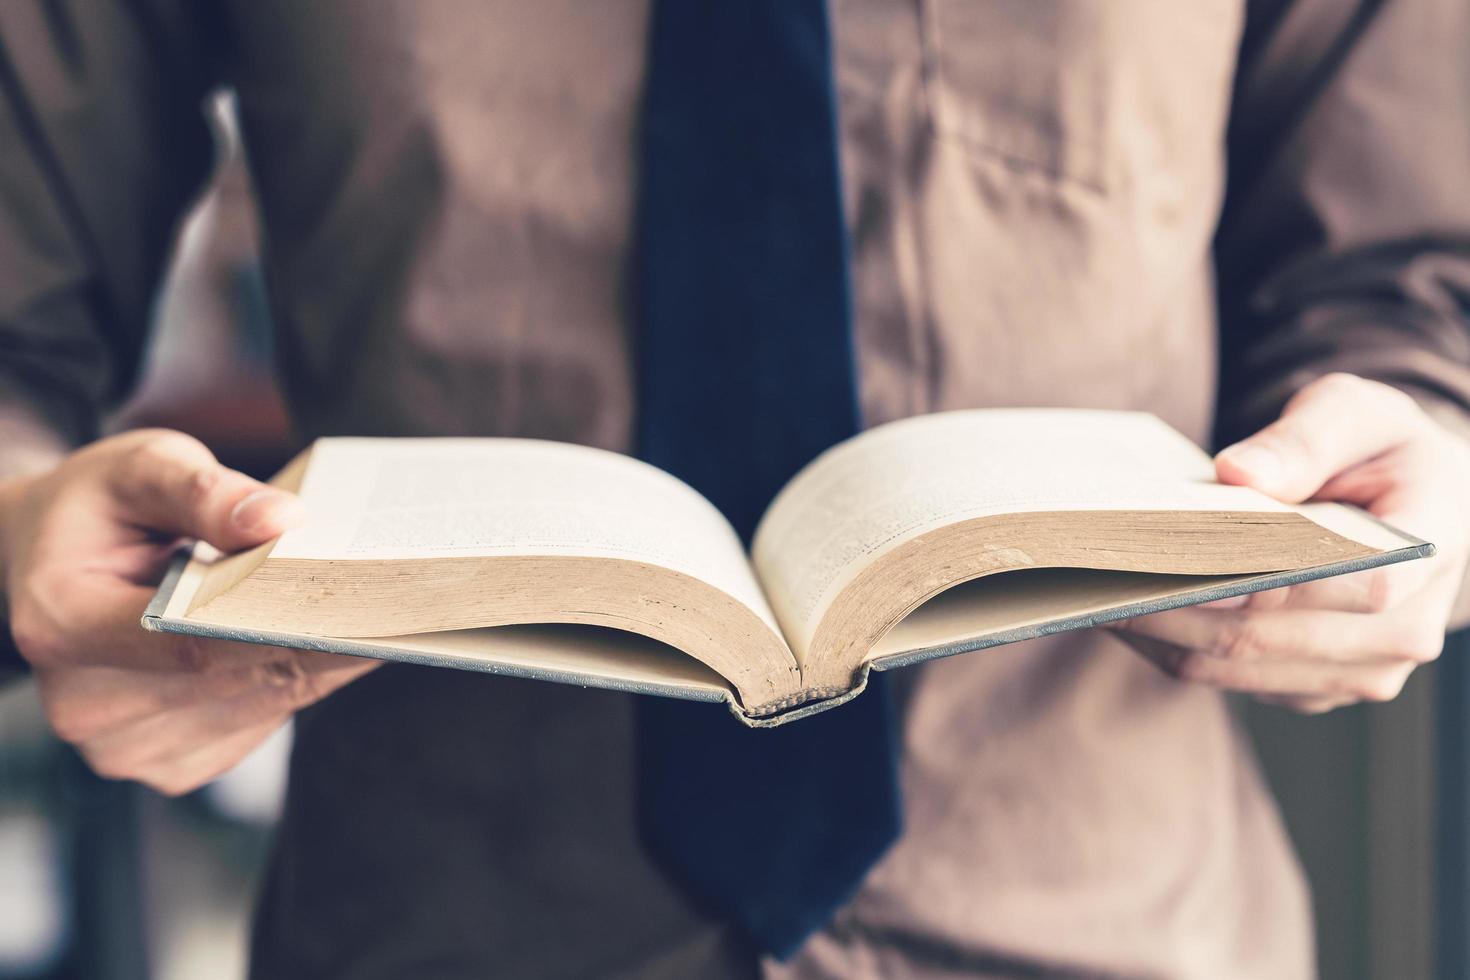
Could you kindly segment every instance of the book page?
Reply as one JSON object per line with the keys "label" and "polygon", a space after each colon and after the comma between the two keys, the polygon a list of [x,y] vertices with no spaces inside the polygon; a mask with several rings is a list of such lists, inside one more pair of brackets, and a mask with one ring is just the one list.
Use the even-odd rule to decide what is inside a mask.
{"label": "book page", "polygon": [[779,632],[739,540],[724,516],[700,494],[665,472],[624,455],[577,445],[525,439],[395,439],[331,438],[315,443],[300,493],[307,512],[305,526],[282,535],[270,557],[339,561],[518,555],[578,556],[636,561],[669,568],[707,582],[745,604]]}
{"label": "book page", "polygon": [[1292,509],[1250,489],[1216,484],[1210,455],[1155,417],[1144,413],[1056,409],[999,409],[950,412],[908,419],[875,428],[829,450],[798,474],[772,503],[756,533],[753,552],[754,563],[792,647],[801,657],[829,601],[852,577],[891,549],[940,526],[995,514],[1063,510],[1150,510],[1283,511]]}

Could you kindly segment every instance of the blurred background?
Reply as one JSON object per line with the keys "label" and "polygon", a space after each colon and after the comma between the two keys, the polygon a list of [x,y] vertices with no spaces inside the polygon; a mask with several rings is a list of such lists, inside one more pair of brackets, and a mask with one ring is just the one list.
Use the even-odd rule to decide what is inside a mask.
{"label": "blurred background", "polygon": [[[291,732],[285,728],[229,775],[188,798],[168,799],[133,785],[101,781],[65,746],[49,736],[33,686],[24,680],[0,685],[0,978],[86,978],[90,980],[227,980],[243,976],[251,894],[279,808]],[[254,208],[228,96],[221,96],[211,106],[219,162],[213,180],[181,229],[170,270],[154,308],[155,332],[137,396],[108,422],[111,430],[148,425],[180,429],[203,439],[225,463],[258,476],[268,476],[288,459],[294,444],[273,375],[269,315],[259,261]]]}
{"label": "blurred background", "polygon": [[[48,735],[32,685],[22,680],[0,685],[0,978],[224,980],[243,976],[252,891],[278,810],[291,738],[286,728],[231,774],[191,796],[168,800],[135,786],[99,780],[66,748]],[[1315,890],[1321,976],[1331,978],[1417,978],[1470,976],[1465,920],[1470,881],[1463,830],[1470,816],[1464,772],[1470,757],[1470,733],[1461,707],[1470,702],[1470,683],[1456,637],[1439,666],[1418,670],[1400,698],[1391,704],[1350,708],[1312,719],[1243,702],[1239,708],[1261,756]],[[273,378],[268,308],[259,264],[254,211],[227,95],[212,106],[220,162],[213,180],[181,232],[168,278],[155,307],[154,341],[139,394],[111,422],[112,429],[159,424],[201,437],[227,464],[264,478],[285,461],[294,444]]]}

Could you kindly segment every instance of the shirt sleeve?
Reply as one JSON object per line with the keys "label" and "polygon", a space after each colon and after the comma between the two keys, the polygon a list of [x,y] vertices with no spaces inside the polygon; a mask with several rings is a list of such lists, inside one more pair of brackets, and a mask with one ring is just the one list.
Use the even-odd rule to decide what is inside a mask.
{"label": "shirt sleeve", "polygon": [[[1237,439],[1275,418],[1290,395],[1314,377],[1339,370],[1379,380],[1406,391],[1446,428],[1470,440],[1470,3],[1460,0],[1273,0],[1251,4],[1244,34],[1228,144],[1230,181],[1216,248],[1222,330],[1221,442]],[[1467,580],[1452,615],[1452,626],[1470,625],[1470,587]]]}
{"label": "shirt sleeve", "polygon": [[29,468],[95,436],[100,413],[128,393],[146,340],[150,306],[179,216],[207,177],[213,149],[202,102],[209,87],[210,52],[199,44],[205,33],[185,8],[145,2],[126,4],[21,0],[0,4],[0,475]]}
{"label": "shirt sleeve", "polygon": [[1269,0],[1249,6],[1229,133],[1229,187],[1216,247],[1222,330],[1222,440],[1236,439],[1275,417],[1292,393],[1313,378],[1338,370],[1373,378],[1406,390],[1447,426],[1470,439],[1470,2],[1455,0]]}
{"label": "shirt sleeve", "polygon": [[[89,0],[8,0],[0,3],[0,477],[44,468],[70,448],[95,437],[101,413],[128,393],[141,358],[153,297],[179,217],[208,174],[213,150],[203,105],[214,55],[199,39],[210,36],[188,0],[98,4]],[[0,672],[22,666],[0,620]]]}

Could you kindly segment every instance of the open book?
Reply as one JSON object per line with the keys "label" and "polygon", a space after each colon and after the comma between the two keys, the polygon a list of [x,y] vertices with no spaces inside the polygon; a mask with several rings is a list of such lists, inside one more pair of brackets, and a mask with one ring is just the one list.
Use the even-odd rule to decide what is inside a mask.
{"label": "open book", "polygon": [[964,411],[912,418],[870,430],[827,451],[793,478],[764,514],[749,557],[727,521],[703,496],[663,471],[617,453],[568,444],[518,439],[321,439],[275,479],[302,494],[306,525],[256,549],[224,558],[203,544],[173,568],[143,620],[146,628],[533,677],[575,684],[728,703],[746,724],[771,725],[838,704],[862,691],[869,672],[1149,612],[1433,554],[1432,546],[1386,527],[1359,510],[1335,504],[1284,505],[1250,489],[1217,484],[1209,455],[1150,414],[1039,409]]}

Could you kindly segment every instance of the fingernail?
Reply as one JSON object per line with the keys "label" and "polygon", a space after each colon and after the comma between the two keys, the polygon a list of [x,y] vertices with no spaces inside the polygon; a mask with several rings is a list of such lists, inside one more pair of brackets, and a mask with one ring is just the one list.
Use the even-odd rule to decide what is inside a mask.
{"label": "fingernail", "polygon": [[1239,443],[1222,451],[1219,456],[1228,460],[1230,464],[1244,471],[1252,477],[1262,482],[1273,483],[1280,475],[1282,469],[1280,455],[1268,448],[1254,443]]}
{"label": "fingernail", "polygon": [[1249,595],[1236,595],[1200,604],[1200,608],[1215,609],[1234,609],[1244,607],[1249,601]]}
{"label": "fingernail", "polygon": [[298,497],[269,487],[254,491],[240,500],[233,509],[230,518],[231,524],[241,532],[250,533],[266,530],[284,530],[297,525],[304,519],[304,510]]}

